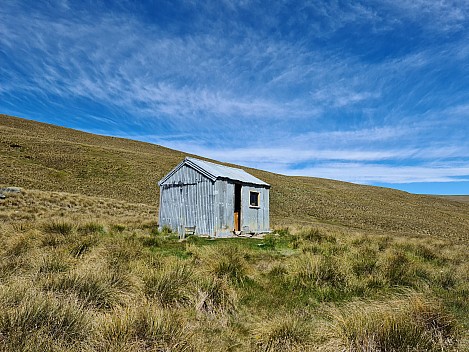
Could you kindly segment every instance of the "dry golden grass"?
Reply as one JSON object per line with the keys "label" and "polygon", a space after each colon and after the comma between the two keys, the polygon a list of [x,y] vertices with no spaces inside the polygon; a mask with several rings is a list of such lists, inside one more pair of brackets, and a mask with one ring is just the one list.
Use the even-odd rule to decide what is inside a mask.
{"label": "dry golden grass", "polygon": [[398,351],[402,350],[419,351],[442,351],[454,349],[455,324],[452,317],[446,314],[440,302],[414,294],[407,297],[403,296],[397,299],[378,302],[353,302],[338,308],[332,309],[332,320],[331,333],[342,341],[345,350],[352,351],[364,351],[368,352],[381,351]]}
{"label": "dry golden grass", "polygon": [[145,204],[136,204],[109,198],[104,198],[61,192],[52,192],[22,189],[21,193],[14,193],[8,194],[7,198],[0,201],[0,220],[5,223],[16,224],[25,224],[31,221],[46,222],[48,226],[52,226],[64,218],[73,220],[75,223],[90,224],[96,219],[125,224],[130,224],[150,222],[156,222],[158,209],[153,206]]}
{"label": "dry golden grass", "polygon": [[469,196],[465,195],[450,195],[446,196],[438,196],[444,199],[455,201],[457,201],[465,203],[469,203]]}
{"label": "dry golden grass", "polygon": [[[469,265],[466,244],[446,239],[431,242],[422,237],[366,235],[344,229],[306,228],[296,231],[283,229],[263,239],[236,239],[214,240],[192,237],[182,242],[171,233],[158,231],[154,222],[148,222],[146,212],[139,218],[142,205],[117,206],[115,215],[108,213],[109,203],[91,216],[77,217],[73,211],[55,212],[75,196],[59,193],[26,190],[21,194],[8,198],[25,205],[14,210],[17,218],[11,220],[11,209],[4,207],[0,212],[7,221],[0,222],[0,351],[197,351],[304,351],[337,350],[390,351],[463,350],[468,348],[469,306]],[[48,201],[53,218],[47,219],[47,213],[33,217],[26,216],[37,204]],[[88,201],[93,203],[95,198],[80,196],[77,204]]]}

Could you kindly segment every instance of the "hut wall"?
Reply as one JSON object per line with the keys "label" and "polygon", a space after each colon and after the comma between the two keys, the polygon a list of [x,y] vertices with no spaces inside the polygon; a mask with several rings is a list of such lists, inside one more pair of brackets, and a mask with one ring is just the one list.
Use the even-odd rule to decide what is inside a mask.
{"label": "hut wall", "polygon": [[216,236],[231,236],[234,228],[234,191],[235,193],[234,183],[224,180],[217,180],[215,183],[215,205],[216,221],[215,219],[216,229],[215,227]]}
{"label": "hut wall", "polygon": [[[241,227],[244,232],[258,232],[269,231],[269,189],[262,187],[243,185],[241,191]],[[250,191],[259,192],[259,207],[251,207],[249,203],[250,199]]]}
{"label": "hut wall", "polygon": [[183,234],[186,227],[196,227],[196,233],[201,234],[214,235],[214,231],[216,224],[215,199],[215,193],[214,182],[205,176],[190,167],[184,165],[160,186],[160,201],[159,222],[160,226],[168,226],[174,231]]}

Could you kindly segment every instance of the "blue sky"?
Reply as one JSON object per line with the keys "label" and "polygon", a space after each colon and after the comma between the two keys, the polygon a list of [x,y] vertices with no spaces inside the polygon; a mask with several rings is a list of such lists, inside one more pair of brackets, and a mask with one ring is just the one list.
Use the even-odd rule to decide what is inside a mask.
{"label": "blue sky", "polygon": [[398,188],[418,193],[469,194],[469,10],[469,2],[456,0],[286,1],[64,1],[5,1],[0,8],[0,112],[96,133],[146,141],[220,160],[290,175],[304,175]]}

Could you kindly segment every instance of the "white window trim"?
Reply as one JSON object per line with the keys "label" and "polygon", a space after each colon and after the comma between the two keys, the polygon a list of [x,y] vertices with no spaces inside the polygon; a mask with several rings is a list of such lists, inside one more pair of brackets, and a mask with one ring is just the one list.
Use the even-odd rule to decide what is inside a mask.
{"label": "white window trim", "polygon": [[[252,208],[260,208],[260,192],[256,191],[254,191],[250,190],[249,193],[249,207]],[[252,205],[251,202],[251,193],[257,193],[257,205]]]}

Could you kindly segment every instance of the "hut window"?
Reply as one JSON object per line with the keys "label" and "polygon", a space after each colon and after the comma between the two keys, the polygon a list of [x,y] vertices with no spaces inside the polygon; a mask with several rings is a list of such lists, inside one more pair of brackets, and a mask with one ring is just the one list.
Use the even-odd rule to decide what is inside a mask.
{"label": "hut window", "polygon": [[259,202],[260,194],[259,192],[251,191],[250,192],[250,207],[259,207]]}

